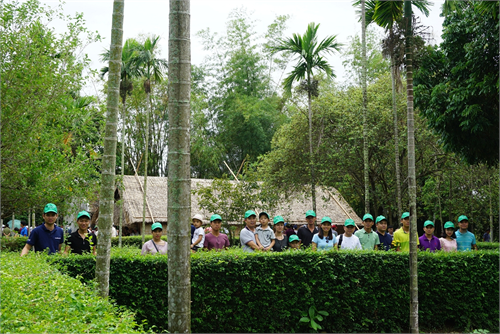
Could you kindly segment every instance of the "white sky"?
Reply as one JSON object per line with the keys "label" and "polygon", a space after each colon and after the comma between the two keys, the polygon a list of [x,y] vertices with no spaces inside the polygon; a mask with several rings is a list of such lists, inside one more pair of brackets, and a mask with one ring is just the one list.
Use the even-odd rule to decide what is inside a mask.
{"label": "white sky", "polygon": [[[329,35],[336,35],[339,42],[346,44],[348,37],[360,33],[360,26],[351,0],[191,0],[191,37],[192,63],[198,65],[202,63],[206,53],[202,48],[201,41],[195,34],[202,29],[210,28],[211,32],[222,34],[226,31],[226,23],[230,12],[236,8],[245,7],[256,22],[257,33],[264,33],[268,26],[277,15],[290,15],[288,26],[285,36],[289,36],[293,33],[303,34],[310,22],[321,23],[318,31],[320,40]],[[163,58],[168,59],[168,24],[169,0],[125,0],[124,41],[128,38],[134,38],[141,34],[149,34],[153,33],[161,36],[161,53]],[[91,68],[100,69],[103,65],[99,59],[99,55],[105,49],[109,49],[113,0],[66,0],[64,7],[66,14],[72,14],[79,12],[83,12],[87,27],[92,31],[98,31],[103,38],[103,42],[93,44],[86,47],[85,51],[92,60]],[[441,38],[443,17],[439,17],[441,5],[445,0],[435,1],[427,19],[417,11],[416,15],[421,17],[422,24],[431,26],[434,43],[441,43]],[[339,81],[344,81],[345,75],[341,57],[337,55],[329,56],[329,62],[333,67]],[[54,7],[59,3],[54,0],[46,1],[42,2]],[[63,29],[55,25],[56,29]]]}

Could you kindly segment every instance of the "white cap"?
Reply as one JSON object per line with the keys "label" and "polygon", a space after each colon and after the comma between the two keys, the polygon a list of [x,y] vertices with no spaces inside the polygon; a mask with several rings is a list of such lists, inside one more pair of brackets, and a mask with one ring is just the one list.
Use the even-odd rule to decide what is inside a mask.
{"label": "white cap", "polygon": [[203,221],[203,216],[201,214],[197,214],[195,215],[194,215],[192,219],[197,219],[201,221],[202,223]]}

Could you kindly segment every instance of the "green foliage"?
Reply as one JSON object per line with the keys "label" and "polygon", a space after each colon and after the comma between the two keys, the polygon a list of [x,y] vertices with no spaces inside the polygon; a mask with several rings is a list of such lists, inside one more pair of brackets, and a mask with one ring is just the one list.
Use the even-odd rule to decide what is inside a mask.
{"label": "green foliage", "polygon": [[7,237],[3,236],[0,238],[1,244],[1,251],[4,252],[4,251],[11,252],[21,252],[26,243],[28,238],[26,237]]}
{"label": "green foliage", "polygon": [[1,253],[1,275],[2,287],[0,294],[2,302],[1,307],[0,327],[4,333],[128,333],[143,332],[143,328],[135,322],[133,313],[122,309],[99,297],[92,286],[82,283],[78,279],[65,276],[45,261],[47,255],[29,255],[20,259],[19,254],[7,253]]}
{"label": "green foliage", "polygon": [[438,46],[430,48],[422,60],[421,68],[415,73],[415,102],[427,120],[429,125],[439,136],[446,150],[454,152],[471,164],[482,162],[495,166],[499,160],[499,121],[498,117],[499,71],[498,57],[499,49],[499,22],[490,15],[484,15],[479,7],[480,1],[467,2],[463,9],[455,11],[446,16],[443,25],[443,42]]}
{"label": "green foliage", "polygon": [[500,243],[498,242],[477,242],[477,246],[479,250],[500,250]]}
{"label": "green foliage", "polygon": [[328,316],[329,314],[328,312],[324,311],[318,311],[315,306],[310,306],[308,312],[304,312],[304,311],[301,313],[302,317],[299,321],[301,323],[306,323],[310,326],[309,327],[316,331],[319,329],[322,329],[322,326],[318,323],[324,320],[323,316]]}
{"label": "green foliage", "polygon": [[[192,332],[290,332],[296,330],[305,305],[318,305],[329,314],[320,325],[328,332],[407,332],[409,328],[409,285],[408,254],[392,252],[318,252],[248,253],[236,249],[223,252],[199,252],[191,256]],[[484,328],[493,332],[498,328],[499,256],[497,250],[461,253],[419,253],[419,275],[420,321],[423,331],[438,331],[444,329],[462,332],[469,328]],[[149,325],[157,325],[159,331],[167,328],[167,256],[139,256],[139,249],[112,249],[110,271],[110,295],[116,302],[137,312],[138,320],[147,319]],[[75,277],[83,272],[83,280],[91,279],[95,262],[92,256],[53,257],[48,258],[65,272]],[[457,312],[472,308],[473,312]]]}

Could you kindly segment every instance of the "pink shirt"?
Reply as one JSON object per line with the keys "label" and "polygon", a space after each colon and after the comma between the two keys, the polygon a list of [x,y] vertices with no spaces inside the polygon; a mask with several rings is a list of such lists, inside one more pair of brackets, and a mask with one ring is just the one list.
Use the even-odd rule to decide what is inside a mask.
{"label": "pink shirt", "polygon": [[212,234],[213,233],[208,233],[205,237],[205,247],[209,250],[216,248],[214,249],[222,249],[225,247],[229,247],[230,245],[227,235],[225,234],[220,233],[217,237]]}
{"label": "pink shirt", "polygon": [[158,253],[156,249],[157,247],[158,248],[159,253],[163,255],[167,253],[167,242],[164,243],[164,245],[159,245],[157,243],[155,249],[155,245],[153,244],[153,240],[148,240],[150,241],[145,242],[142,248],[142,249],[141,255],[144,255],[148,253],[154,254]]}
{"label": "pink shirt", "polygon": [[457,243],[455,239],[453,239],[450,241],[445,238],[440,238],[441,249],[446,252],[457,251]]}

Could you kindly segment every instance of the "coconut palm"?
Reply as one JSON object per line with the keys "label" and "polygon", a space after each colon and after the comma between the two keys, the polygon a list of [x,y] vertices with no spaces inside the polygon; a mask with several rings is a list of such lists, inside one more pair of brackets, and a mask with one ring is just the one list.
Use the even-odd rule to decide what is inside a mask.
{"label": "coconut palm", "polygon": [[165,59],[157,58],[158,48],[159,36],[152,35],[151,37],[147,37],[143,44],[139,44],[135,49],[131,61],[133,65],[145,79],[143,86],[148,99],[149,109],[146,113],[145,153],[144,172],[143,214],[142,225],[142,241],[144,244],[145,238],[145,218],[147,202],[147,188],[148,160],[149,122],[150,113],[152,113],[151,88],[153,82],[161,82],[163,78],[163,73],[167,67],[167,62]]}
{"label": "coconut palm", "polygon": [[[120,76],[120,96],[122,99],[122,112],[121,151],[121,175],[123,181],[124,175],[124,171],[125,165],[124,161],[125,137],[126,101],[127,95],[130,95],[133,89],[133,78],[139,77],[139,73],[132,61],[135,50],[139,47],[139,43],[134,38],[128,38],[125,43],[122,50],[122,60]],[[119,230],[119,248],[122,244],[123,208],[123,200],[120,205]],[[105,50],[105,52],[101,54],[101,61],[109,61],[110,55],[109,50]],[[109,67],[106,66],[101,69],[100,74],[102,79],[109,71]]]}
{"label": "coconut palm", "polygon": [[295,56],[297,63],[292,71],[285,79],[283,84],[286,92],[291,93],[292,87],[294,82],[304,80],[302,86],[307,91],[308,99],[309,133],[309,148],[312,198],[313,210],[316,211],[316,205],[315,182],[313,157],[312,142],[312,97],[317,95],[317,81],[313,80],[314,73],[321,71],[325,73],[328,78],[335,78],[333,70],[324,57],[327,54],[332,54],[336,51],[340,51],[342,44],[338,43],[335,35],[327,37],[318,43],[317,31],[320,24],[310,23],[304,35],[297,34],[293,34],[292,38],[279,40],[276,46],[271,47],[274,52],[289,52],[292,57]]}

